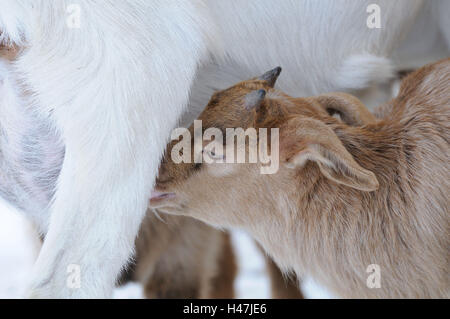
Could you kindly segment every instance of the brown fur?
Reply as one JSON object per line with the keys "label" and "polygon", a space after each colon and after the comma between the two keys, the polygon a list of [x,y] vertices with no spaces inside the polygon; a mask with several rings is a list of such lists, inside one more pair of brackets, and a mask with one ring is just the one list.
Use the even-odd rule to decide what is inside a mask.
{"label": "brown fur", "polygon": [[[229,164],[175,165],[169,158],[165,159],[157,186],[160,191],[177,193],[175,198],[150,201],[151,205],[168,213],[192,216],[214,225],[244,228],[250,232],[283,269],[294,269],[299,276],[306,272],[341,297],[386,298],[449,297],[449,213],[450,167],[448,162],[450,137],[450,59],[424,67],[410,75],[404,80],[398,97],[377,110],[378,120],[351,126],[330,116],[323,108],[324,98],[293,99],[274,89],[265,81],[250,80],[214,95],[201,117],[204,128],[213,127],[263,127],[280,129],[280,160],[283,164],[276,175],[260,175],[259,164]],[[367,276],[366,269],[371,263],[381,266],[381,289],[372,289],[366,286]],[[245,97],[253,91],[263,89],[268,92],[265,100],[252,109],[245,105]],[[327,102],[335,107],[349,102],[337,100]]]}
{"label": "brown fur", "polygon": [[[161,215],[162,221],[150,212],[142,224],[140,233],[136,241],[136,254],[133,265],[126,271],[119,282],[138,281],[144,285],[144,293],[146,298],[154,298],[197,299],[201,298],[224,299],[235,298],[234,285],[238,269],[229,233],[216,230],[194,219],[184,217]],[[266,262],[271,284],[273,298],[292,299],[304,298],[297,286],[297,279],[293,276],[285,277],[270,257],[266,256]]]}
{"label": "brown fur", "polygon": [[229,234],[215,229],[191,218],[183,217],[162,215],[160,220],[153,212],[149,212],[141,227],[141,231],[136,241],[136,251],[135,262],[122,279],[122,283],[131,280],[141,282],[144,286],[144,293],[147,298],[195,299],[206,298],[234,298],[234,282],[237,272],[237,267]]}
{"label": "brown fur", "polygon": [[351,95],[344,93],[333,93],[331,94],[326,94],[315,98],[316,101],[320,103],[322,107],[323,107],[332,115],[337,113],[346,124],[354,126],[360,126],[365,125],[372,124],[376,123],[376,117],[366,108],[364,104],[355,97]]}
{"label": "brown fur", "polygon": [[15,60],[18,54],[18,48],[14,47],[4,46],[0,45],[0,57],[5,59],[11,61]]}
{"label": "brown fur", "polygon": [[273,260],[270,256],[265,256],[266,264],[266,268],[269,275],[271,286],[271,294],[272,298],[277,299],[305,299],[300,288],[299,290],[299,280],[295,274],[284,274]]}

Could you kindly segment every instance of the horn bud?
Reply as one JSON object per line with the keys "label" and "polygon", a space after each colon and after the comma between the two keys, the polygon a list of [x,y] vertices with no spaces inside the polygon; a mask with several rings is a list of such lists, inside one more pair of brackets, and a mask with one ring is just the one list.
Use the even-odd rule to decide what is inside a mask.
{"label": "horn bud", "polygon": [[267,72],[258,79],[268,82],[269,86],[274,87],[277,80],[282,71],[282,67],[278,67],[274,69]]}

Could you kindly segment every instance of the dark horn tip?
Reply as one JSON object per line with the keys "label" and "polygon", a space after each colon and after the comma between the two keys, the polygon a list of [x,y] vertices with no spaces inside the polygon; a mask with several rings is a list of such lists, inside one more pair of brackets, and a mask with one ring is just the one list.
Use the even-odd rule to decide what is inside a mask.
{"label": "dark horn tip", "polygon": [[277,80],[282,71],[282,69],[281,67],[277,67],[267,72],[258,79],[260,79],[268,82],[269,86],[274,87],[275,83]]}

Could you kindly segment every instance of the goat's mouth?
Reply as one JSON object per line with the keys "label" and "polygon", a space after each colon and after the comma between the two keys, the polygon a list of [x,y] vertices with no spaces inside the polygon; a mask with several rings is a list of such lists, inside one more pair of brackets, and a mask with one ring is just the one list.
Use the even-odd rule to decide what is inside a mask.
{"label": "goat's mouth", "polygon": [[176,194],[171,192],[163,192],[155,190],[153,191],[152,192],[150,198],[150,207],[156,208],[162,206],[163,206],[164,202],[165,202],[176,197]]}

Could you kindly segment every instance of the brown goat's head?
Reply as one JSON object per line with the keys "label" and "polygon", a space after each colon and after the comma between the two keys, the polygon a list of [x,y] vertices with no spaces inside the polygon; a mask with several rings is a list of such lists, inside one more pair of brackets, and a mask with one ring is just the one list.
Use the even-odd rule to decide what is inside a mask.
{"label": "brown goat's head", "polygon": [[[302,178],[301,172],[307,167],[306,163],[314,162],[317,171],[333,182],[364,191],[372,191],[377,189],[379,183],[373,173],[361,167],[346,149],[338,137],[328,125],[337,121],[326,112],[328,106],[322,103],[354,103],[354,99],[341,95],[335,99],[328,94],[327,99],[315,98],[295,99],[273,88],[282,68],[277,68],[260,77],[239,83],[228,89],[215,93],[204,111],[199,118],[202,122],[201,134],[207,134],[209,129],[215,128],[223,134],[224,140],[209,138],[206,142],[202,140],[194,148],[195,125],[189,127],[189,133],[184,136],[192,146],[188,152],[179,146],[179,140],[169,144],[150,203],[150,207],[159,208],[165,212],[197,216],[202,211],[215,211],[235,205],[240,205],[253,195],[263,192],[272,193],[271,186],[281,188],[286,184],[283,179]],[[273,162],[275,155],[281,167],[272,175],[261,174],[261,170],[268,162],[250,160],[251,154],[261,154],[261,145],[268,146],[266,152]],[[225,137],[229,128],[255,129],[255,135],[248,134],[244,139],[247,143],[241,145],[233,138],[229,140]],[[245,159],[243,163],[235,163],[238,150],[244,151]],[[218,151],[225,143],[227,148],[232,145],[236,153]],[[174,154],[191,160],[180,163],[173,159]],[[260,129],[267,129],[267,136],[262,134]],[[195,162],[199,158],[204,159],[203,163]],[[263,137],[267,144],[261,144]],[[229,155],[236,156],[230,161]]]}

